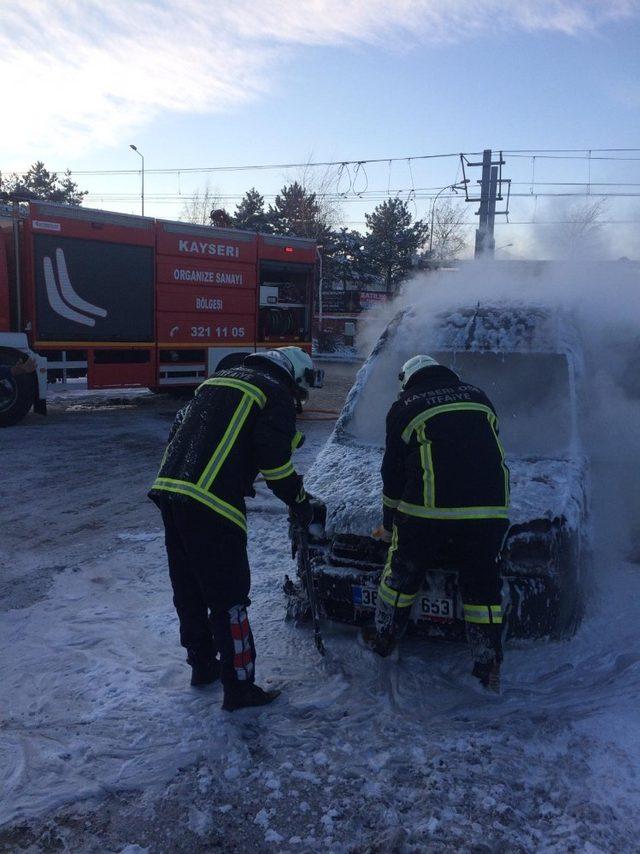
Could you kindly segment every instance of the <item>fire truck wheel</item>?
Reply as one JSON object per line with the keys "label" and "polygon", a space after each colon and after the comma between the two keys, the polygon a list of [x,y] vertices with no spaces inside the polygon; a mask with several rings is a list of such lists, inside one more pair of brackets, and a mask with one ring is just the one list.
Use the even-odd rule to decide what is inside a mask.
{"label": "fire truck wheel", "polygon": [[[2,383],[0,391],[0,428],[14,425],[24,418],[35,402],[36,392],[34,374],[24,374],[9,379]],[[0,364],[13,366],[23,354],[17,351],[0,347]]]}

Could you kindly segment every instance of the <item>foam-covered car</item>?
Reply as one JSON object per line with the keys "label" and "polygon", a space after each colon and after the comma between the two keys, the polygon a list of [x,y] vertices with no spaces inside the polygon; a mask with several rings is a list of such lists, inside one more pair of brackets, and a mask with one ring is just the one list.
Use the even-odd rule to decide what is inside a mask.
{"label": "foam-covered car", "polygon": [[[501,555],[508,636],[526,638],[570,636],[583,616],[584,577],[590,551],[587,533],[588,465],[580,446],[579,421],[582,361],[579,337],[568,316],[531,305],[498,305],[446,311],[428,319],[415,309],[405,309],[388,325],[358,375],[334,430],[305,479],[308,490],[327,502],[325,536],[309,543],[313,582],[320,613],[333,620],[361,626],[374,618],[377,587],[388,547],[370,535],[381,522],[382,487],[380,470],[384,448],[386,412],[399,391],[397,375],[405,359],[424,351],[488,394],[497,411],[511,479],[510,526]],[[411,630],[430,636],[463,637],[464,625],[455,565],[443,565],[430,573],[412,611]],[[307,597],[300,567],[296,581],[286,583],[290,613],[297,614]]]}

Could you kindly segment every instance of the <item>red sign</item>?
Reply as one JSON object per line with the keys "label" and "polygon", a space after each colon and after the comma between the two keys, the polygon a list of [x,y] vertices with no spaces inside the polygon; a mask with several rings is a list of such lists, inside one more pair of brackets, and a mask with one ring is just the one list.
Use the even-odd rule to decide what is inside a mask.
{"label": "red sign", "polygon": [[213,290],[202,287],[186,287],[171,285],[159,284],[157,288],[157,308],[159,312],[197,312],[251,315],[255,310],[255,295],[247,289],[237,291],[227,288]]}
{"label": "red sign", "polygon": [[163,314],[158,315],[157,327],[158,333],[158,340],[161,345],[191,343],[205,346],[220,343],[242,343],[253,342],[255,337],[255,318],[250,316],[234,315],[210,316],[206,317],[201,314]]}
{"label": "red sign", "polygon": [[254,288],[256,284],[256,275],[255,266],[231,263],[190,260],[167,259],[160,257],[157,264],[157,279],[159,283],[182,285],[194,285],[212,287]]}
{"label": "red sign", "polygon": [[159,254],[174,256],[174,258],[195,259],[206,259],[212,261],[241,262],[255,264],[257,259],[257,236],[252,233],[234,230],[165,222],[157,222],[157,250]]}

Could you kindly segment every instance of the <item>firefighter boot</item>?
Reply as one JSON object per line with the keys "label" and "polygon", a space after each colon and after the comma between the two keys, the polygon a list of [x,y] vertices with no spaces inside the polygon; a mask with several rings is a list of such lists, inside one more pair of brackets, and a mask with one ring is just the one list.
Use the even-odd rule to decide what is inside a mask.
{"label": "firefighter boot", "polygon": [[376,607],[374,626],[363,626],[360,637],[361,643],[381,657],[385,658],[390,656],[397,647],[399,641],[404,635],[408,626],[410,615],[410,608],[399,608],[388,604],[378,595]]}
{"label": "firefighter boot", "polygon": [[281,692],[275,689],[266,691],[253,683],[233,683],[224,686],[224,697],[222,709],[228,711],[234,711],[242,708],[262,706],[270,703],[278,697]]}
{"label": "firefighter boot", "polygon": [[214,657],[205,656],[189,651],[187,661],[190,665],[192,669],[191,681],[190,684],[194,687],[201,687],[212,684],[220,678],[220,663],[218,659]]}
{"label": "firefighter boot", "polygon": [[396,644],[395,638],[389,633],[380,634],[374,626],[364,626],[361,632],[361,639],[363,644],[366,648],[371,650],[381,657],[386,658],[394,651]]}
{"label": "firefighter boot", "polygon": [[481,624],[466,622],[466,634],[474,662],[472,675],[479,680],[483,687],[495,693],[500,693],[500,671],[502,659],[502,624]]}
{"label": "firefighter boot", "polygon": [[475,662],[472,671],[472,675],[478,679],[484,688],[497,694],[501,693],[500,676],[500,662],[494,661],[486,663]]}

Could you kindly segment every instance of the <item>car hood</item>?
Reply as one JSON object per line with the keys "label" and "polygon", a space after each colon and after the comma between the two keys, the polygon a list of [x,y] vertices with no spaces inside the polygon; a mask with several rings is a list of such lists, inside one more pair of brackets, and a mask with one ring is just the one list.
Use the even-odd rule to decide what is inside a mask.
{"label": "car hood", "polygon": [[[332,436],[305,477],[305,485],[309,492],[324,500],[327,505],[327,532],[367,535],[382,521],[381,505],[382,483],[380,471],[384,449],[348,442],[338,441]],[[511,497],[510,520],[512,525],[525,525],[535,519],[565,519],[570,526],[577,527],[585,509],[586,461],[582,456],[568,459],[506,458],[511,474]]]}

